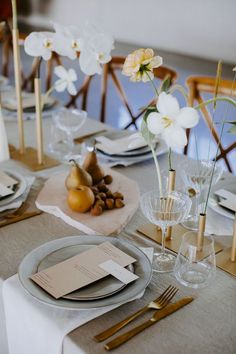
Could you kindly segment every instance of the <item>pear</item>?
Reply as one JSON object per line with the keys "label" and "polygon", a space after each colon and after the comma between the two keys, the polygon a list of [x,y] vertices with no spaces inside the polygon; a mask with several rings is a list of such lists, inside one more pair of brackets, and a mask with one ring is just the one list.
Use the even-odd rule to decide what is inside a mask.
{"label": "pear", "polygon": [[93,180],[93,184],[97,184],[98,183],[103,179],[104,175],[105,175],[103,170],[99,165],[97,159],[96,153],[95,151],[91,151],[90,153],[89,151],[85,158],[83,165],[84,170],[85,170],[91,175]]}
{"label": "pear", "polygon": [[91,175],[78,165],[75,160],[70,160],[73,164],[71,168],[70,172],[65,181],[65,184],[67,189],[76,188],[79,186],[86,186],[91,187],[93,181]]}

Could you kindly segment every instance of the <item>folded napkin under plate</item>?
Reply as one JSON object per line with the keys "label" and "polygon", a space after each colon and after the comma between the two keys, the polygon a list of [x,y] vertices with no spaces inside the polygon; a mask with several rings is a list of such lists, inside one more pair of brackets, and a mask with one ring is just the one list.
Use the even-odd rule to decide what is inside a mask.
{"label": "folded napkin under plate", "polygon": [[[29,354],[33,353],[36,354],[48,353],[53,354],[62,354],[63,339],[68,333],[93,319],[102,315],[122,305],[121,303],[97,309],[85,310],[65,310],[47,306],[41,303],[26,293],[21,284],[16,274],[3,283],[3,298],[6,320],[6,324],[9,347],[9,354]],[[140,248],[152,261],[153,253],[153,248]],[[144,291],[128,301],[129,302],[143,297]],[[45,339],[50,332],[50,341]]]}

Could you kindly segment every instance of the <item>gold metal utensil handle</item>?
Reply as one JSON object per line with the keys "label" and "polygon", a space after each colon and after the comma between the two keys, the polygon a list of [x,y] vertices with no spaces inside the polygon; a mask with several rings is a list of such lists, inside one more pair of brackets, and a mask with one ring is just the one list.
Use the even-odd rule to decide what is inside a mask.
{"label": "gold metal utensil handle", "polygon": [[123,320],[106,330],[95,336],[94,335],[94,339],[98,342],[105,340],[117,332],[128,324],[136,318],[147,311],[148,310],[148,306],[146,306],[130,316]]}
{"label": "gold metal utensil handle", "polygon": [[119,336],[113,340],[105,344],[104,348],[107,350],[111,350],[116,348],[122,344],[126,342],[140,332],[149,327],[160,320],[166,317],[172,313],[176,311],[182,307],[193,301],[193,297],[186,297],[172,304],[167,305],[164,309],[156,311],[151,319],[138,326],[131,330]]}

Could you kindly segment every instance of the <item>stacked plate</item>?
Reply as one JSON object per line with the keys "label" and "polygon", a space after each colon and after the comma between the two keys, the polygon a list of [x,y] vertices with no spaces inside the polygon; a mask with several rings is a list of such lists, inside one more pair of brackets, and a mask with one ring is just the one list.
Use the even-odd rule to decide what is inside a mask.
{"label": "stacked plate", "polygon": [[13,194],[10,195],[5,197],[0,198],[0,208],[3,209],[14,201],[16,201],[17,198],[21,197],[26,190],[27,188],[27,182],[25,178],[20,174],[12,170],[8,169],[5,169],[2,171],[17,181],[18,183],[14,185],[13,190]]}
{"label": "stacked plate", "polygon": [[[152,273],[151,263],[145,254],[139,249],[133,245],[127,242],[114,237],[94,236],[87,236],[73,236],[55,240],[45,244],[37,248],[28,254],[23,260],[19,268],[18,274],[21,282],[26,291],[38,300],[49,305],[67,309],[89,309],[103,307],[120,303],[124,303],[144,291],[150,281]],[[29,277],[33,274],[56,264],[109,240],[114,245],[137,260],[134,264],[127,268],[139,277],[136,281],[127,285],[110,276],[103,279],[72,293],[66,295],[59,299],[55,299],[32,281]]]}
{"label": "stacked plate", "polygon": [[231,219],[234,219],[235,217],[235,212],[234,212],[231,210],[226,208],[219,204],[219,203],[221,200],[221,198],[217,196],[214,192],[218,190],[223,189],[232,193],[236,195],[236,178],[233,182],[231,178],[230,180],[224,180],[220,182],[218,182],[214,187],[211,196],[209,200],[209,206],[215,211],[219,214]]}

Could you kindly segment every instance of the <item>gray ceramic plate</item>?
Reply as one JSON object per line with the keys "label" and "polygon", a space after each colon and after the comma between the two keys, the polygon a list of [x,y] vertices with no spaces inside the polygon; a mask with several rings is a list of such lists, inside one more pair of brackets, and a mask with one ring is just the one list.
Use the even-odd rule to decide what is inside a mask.
{"label": "gray ceramic plate", "polygon": [[211,209],[212,209],[219,214],[220,214],[231,219],[234,219],[235,217],[235,213],[232,211],[218,204],[219,200],[219,197],[214,194],[214,191],[216,191],[220,189],[224,189],[233,193],[236,194],[236,179],[235,182],[229,181],[228,182],[224,180],[217,183],[214,187],[212,191],[211,196],[209,199],[209,205]]}
{"label": "gray ceramic plate", "polygon": [[[120,303],[124,303],[136,296],[145,290],[151,279],[152,273],[152,267],[150,262],[146,255],[140,250],[129,242],[114,237],[94,236],[85,235],[87,236],[73,236],[55,240],[42,245],[32,251],[24,258],[19,267],[18,273],[20,281],[24,289],[36,299],[51,306],[67,309],[86,309],[99,308]],[[134,273],[140,277],[136,281],[129,284],[125,288],[111,296],[101,299],[86,301],[74,301],[62,298],[57,300],[55,299],[34,283],[29,277],[33,274],[37,272],[38,265],[45,257],[53,252],[65,247],[77,245],[86,245],[91,246],[99,244],[108,241],[109,241],[117,247],[136,259],[138,260],[134,265]]]}
{"label": "gray ceramic plate", "polygon": [[[110,296],[119,291],[123,289],[126,285],[117,279],[111,276],[109,276],[97,282],[80,289],[62,297],[71,300],[80,300],[89,301],[104,298]],[[58,250],[51,253],[47,256],[39,263],[37,271],[40,271],[64,261],[78,254],[86,251],[95,245],[76,245],[64,247]],[[130,271],[134,271],[133,265],[131,265],[126,268]]]}
{"label": "gray ceramic plate", "polygon": [[18,181],[19,181],[15,188],[15,193],[10,195],[10,196],[0,199],[0,206],[4,206],[4,205],[8,204],[20,196],[24,193],[27,187],[27,183],[24,177],[20,174],[16,172],[9,169],[4,169],[3,171]]}

